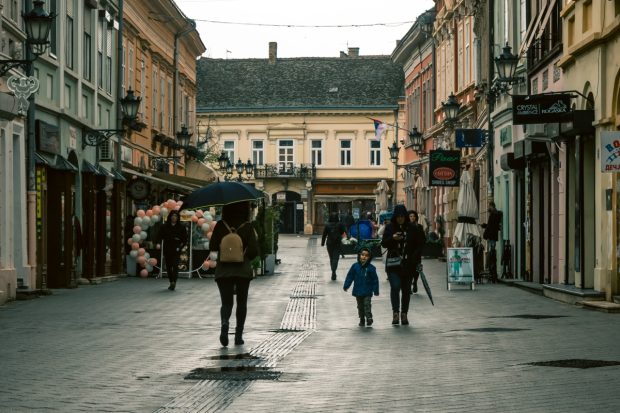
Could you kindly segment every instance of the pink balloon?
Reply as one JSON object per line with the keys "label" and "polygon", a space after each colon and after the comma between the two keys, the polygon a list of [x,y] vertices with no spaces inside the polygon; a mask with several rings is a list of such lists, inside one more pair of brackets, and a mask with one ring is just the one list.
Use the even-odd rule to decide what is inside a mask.
{"label": "pink balloon", "polygon": [[153,215],[153,211],[150,209],[146,211],[146,216],[151,217]]}
{"label": "pink balloon", "polygon": [[156,266],[158,261],[157,260],[156,258],[150,258],[148,261],[148,263],[152,266]]}
{"label": "pink balloon", "polygon": [[203,216],[203,211],[201,210],[197,210],[196,213],[195,217],[196,215],[199,219],[200,218]]}
{"label": "pink balloon", "polygon": [[138,256],[137,259],[138,264],[142,265],[146,262],[146,258],[143,256]]}
{"label": "pink balloon", "polygon": [[203,226],[201,225],[203,224],[207,221],[203,218],[199,218],[197,222],[199,226]]}
{"label": "pink balloon", "polygon": [[132,246],[132,250],[139,250],[140,246],[139,243],[135,242],[134,242],[130,245]]}
{"label": "pink balloon", "polygon": [[145,216],[145,211],[143,210],[138,210],[137,212],[137,216],[142,218],[143,217]]}
{"label": "pink balloon", "polygon": [[215,227],[217,222],[216,221],[212,221],[208,224],[210,225],[210,229],[213,231]]}
{"label": "pink balloon", "polygon": [[205,269],[209,268],[210,263],[209,259],[207,259],[203,262],[202,267]]}
{"label": "pink balloon", "polygon": [[181,206],[179,205],[177,205],[173,207],[173,209],[178,211],[179,209],[180,211]]}
{"label": "pink balloon", "polygon": [[159,206],[155,206],[152,208],[153,214],[158,215],[159,215],[161,211],[161,207]]}
{"label": "pink balloon", "polygon": [[208,231],[210,232],[207,232],[206,236],[208,240],[209,239],[210,240],[212,236],[212,231]]}
{"label": "pink balloon", "polygon": [[146,252],[144,248],[139,248],[138,251],[138,255],[140,256],[144,256],[145,252]]}
{"label": "pink balloon", "polygon": [[134,241],[133,242],[133,238],[129,238],[127,241],[128,246],[129,245],[133,245]]}
{"label": "pink balloon", "polygon": [[209,261],[209,267],[211,268],[215,268],[217,264],[217,262],[215,261]]}
{"label": "pink balloon", "polygon": [[191,218],[192,222],[196,223],[197,221],[198,223],[199,217],[197,215],[193,215]]}
{"label": "pink balloon", "polygon": [[146,269],[142,269],[140,272],[140,277],[145,278],[149,277],[148,276],[148,271]]}
{"label": "pink balloon", "polygon": [[140,234],[140,233],[142,230],[141,226],[134,226],[133,229],[134,234]]}

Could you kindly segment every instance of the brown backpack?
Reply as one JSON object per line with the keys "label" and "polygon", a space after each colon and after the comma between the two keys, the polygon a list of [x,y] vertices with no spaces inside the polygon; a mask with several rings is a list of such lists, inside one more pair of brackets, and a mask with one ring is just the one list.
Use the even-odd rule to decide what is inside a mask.
{"label": "brown backpack", "polygon": [[219,261],[223,263],[242,263],[244,260],[244,251],[242,239],[237,232],[240,228],[247,224],[247,222],[243,223],[236,230],[234,227],[230,227],[224,220],[220,221],[225,225],[229,232],[229,233],[222,237],[220,244]]}

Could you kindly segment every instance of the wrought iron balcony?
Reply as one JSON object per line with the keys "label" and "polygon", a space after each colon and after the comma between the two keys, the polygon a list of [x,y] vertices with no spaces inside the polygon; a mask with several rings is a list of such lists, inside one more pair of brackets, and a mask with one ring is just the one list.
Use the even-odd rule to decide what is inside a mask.
{"label": "wrought iron balcony", "polygon": [[301,164],[297,165],[287,164],[267,164],[263,165],[255,166],[255,179],[282,178],[310,179],[313,180],[316,176],[316,167],[312,164]]}

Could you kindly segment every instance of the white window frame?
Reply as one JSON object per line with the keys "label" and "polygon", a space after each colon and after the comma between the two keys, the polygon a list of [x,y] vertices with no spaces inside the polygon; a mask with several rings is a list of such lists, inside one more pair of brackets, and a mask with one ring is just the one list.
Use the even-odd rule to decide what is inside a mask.
{"label": "white window frame", "polygon": [[[287,138],[278,140],[277,163],[279,169],[289,170],[286,165],[290,165],[290,171],[295,165],[295,140],[291,138]],[[285,147],[287,150],[290,148],[290,153],[282,153],[282,151]],[[283,145],[283,143],[289,143],[290,141],[291,145]],[[281,158],[283,155],[285,158],[283,161]]]}
{"label": "white window frame", "polygon": [[[378,167],[382,166],[381,159],[382,161],[382,148],[381,141],[373,140],[369,140],[369,166],[374,167]],[[373,145],[377,145],[378,143],[378,147],[373,148]]]}
{"label": "white window frame", "polygon": [[[265,145],[265,141],[261,139],[252,140],[252,161],[255,166],[264,166]],[[260,144],[260,148],[256,147],[256,144]]]}
{"label": "white window frame", "polygon": [[[311,156],[310,163],[317,167],[323,166],[323,140],[321,139],[311,139],[311,144],[310,142],[311,148]],[[320,146],[316,148],[313,146],[314,142],[319,142]]]}
{"label": "white window frame", "polygon": [[[348,167],[352,166],[352,147],[353,139],[339,139],[339,166]],[[342,145],[346,142],[350,145],[347,149]]]}
{"label": "white window frame", "polygon": [[222,146],[224,151],[233,165],[236,161],[235,155],[236,153],[236,141],[234,140],[224,140]]}

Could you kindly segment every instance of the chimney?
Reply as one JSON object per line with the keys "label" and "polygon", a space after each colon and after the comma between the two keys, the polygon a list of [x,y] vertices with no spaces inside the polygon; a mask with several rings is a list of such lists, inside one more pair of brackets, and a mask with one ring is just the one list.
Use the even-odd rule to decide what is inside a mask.
{"label": "chimney", "polygon": [[274,64],[276,63],[277,55],[277,42],[269,42],[269,62],[270,64]]}
{"label": "chimney", "polygon": [[340,51],[340,58],[344,58],[348,57],[346,53],[342,51]]}
{"label": "chimney", "polygon": [[358,58],[359,56],[359,48],[357,47],[349,47],[348,50],[348,54],[350,58]]}

